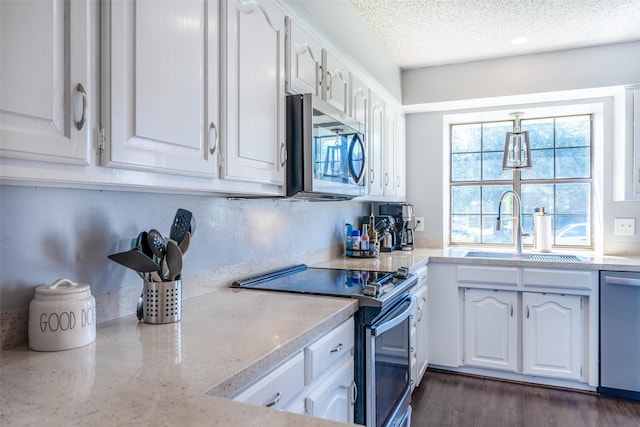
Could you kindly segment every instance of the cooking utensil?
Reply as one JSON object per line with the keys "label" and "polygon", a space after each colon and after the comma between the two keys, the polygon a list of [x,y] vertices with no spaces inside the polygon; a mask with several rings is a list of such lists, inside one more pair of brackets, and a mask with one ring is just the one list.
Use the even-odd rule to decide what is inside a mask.
{"label": "cooking utensil", "polygon": [[131,249],[131,250],[124,252],[108,255],[109,259],[135,271],[139,273],[150,273],[158,270],[158,265],[148,256],[136,249]]}
{"label": "cooking utensil", "polygon": [[150,250],[154,256],[161,260],[164,256],[166,249],[164,239],[160,232],[155,229],[151,229],[147,234],[147,240]]}
{"label": "cooking utensil", "polygon": [[169,240],[167,244],[167,248],[165,256],[163,260],[163,277],[168,280],[171,281],[175,280],[177,276],[179,276],[182,270],[182,253],[179,248],[177,244],[173,240]]}
{"label": "cooking utensil", "polygon": [[[179,244],[185,238],[186,234],[190,230],[193,217],[192,213],[190,211],[179,208],[176,213],[171,227],[169,238],[173,240]],[[195,221],[194,226],[195,228]]]}
{"label": "cooking utensil", "polygon": [[142,252],[150,258],[153,258],[154,255],[148,240],[148,233],[144,230],[141,234],[140,249]]}
{"label": "cooking utensil", "polygon": [[136,313],[138,320],[143,320],[144,306],[144,300],[142,292],[138,300],[137,306]]}
{"label": "cooking utensil", "polygon": [[192,234],[191,232],[187,232],[184,239],[177,245],[180,249],[183,256],[187,251],[189,247]]}

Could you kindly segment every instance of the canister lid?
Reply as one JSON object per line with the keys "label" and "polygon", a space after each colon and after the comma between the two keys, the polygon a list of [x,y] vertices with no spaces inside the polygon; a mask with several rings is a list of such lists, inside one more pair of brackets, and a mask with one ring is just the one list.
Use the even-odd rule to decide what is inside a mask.
{"label": "canister lid", "polygon": [[58,279],[51,284],[37,287],[35,291],[36,295],[65,295],[81,293],[85,292],[90,293],[90,285],[86,284],[82,284],[76,283],[68,279]]}

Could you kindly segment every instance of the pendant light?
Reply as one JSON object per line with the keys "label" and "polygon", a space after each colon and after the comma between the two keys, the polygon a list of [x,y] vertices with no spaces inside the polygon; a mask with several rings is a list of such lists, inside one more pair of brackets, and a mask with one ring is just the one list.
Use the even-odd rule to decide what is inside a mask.
{"label": "pendant light", "polygon": [[515,169],[528,169],[532,167],[531,160],[529,137],[528,131],[521,131],[520,122],[520,116],[525,113],[517,112],[515,113],[511,113],[510,116],[515,118],[514,128],[512,132],[507,132],[505,142],[503,158],[502,170]]}

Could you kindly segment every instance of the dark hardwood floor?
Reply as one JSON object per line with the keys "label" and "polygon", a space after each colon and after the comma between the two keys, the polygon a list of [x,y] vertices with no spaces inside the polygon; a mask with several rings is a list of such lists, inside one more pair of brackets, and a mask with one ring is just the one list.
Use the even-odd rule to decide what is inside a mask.
{"label": "dark hardwood floor", "polygon": [[515,426],[532,427],[579,427],[608,427],[633,427],[640,426],[640,402],[600,396],[593,394],[541,387],[428,370],[420,385],[413,393],[413,405],[412,427],[442,426],[487,427]]}

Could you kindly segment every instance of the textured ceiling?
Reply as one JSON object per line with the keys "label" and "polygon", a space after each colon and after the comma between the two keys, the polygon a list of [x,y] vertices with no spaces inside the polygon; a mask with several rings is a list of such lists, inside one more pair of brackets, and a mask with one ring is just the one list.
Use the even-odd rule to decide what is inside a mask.
{"label": "textured ceiling", "polygon": [[[378,36],[400,68],[409,68],[465,62],[486,59],[636,40],[640,40],[640,0],[351,0],[360,14]],[[526,38],[526,42],[519,44],[511,43],[517,37]]]}

